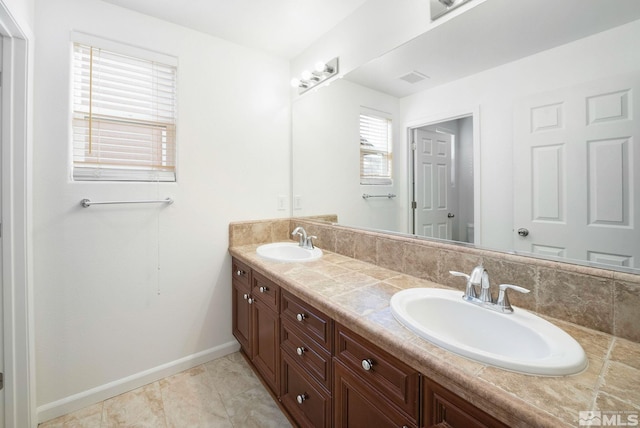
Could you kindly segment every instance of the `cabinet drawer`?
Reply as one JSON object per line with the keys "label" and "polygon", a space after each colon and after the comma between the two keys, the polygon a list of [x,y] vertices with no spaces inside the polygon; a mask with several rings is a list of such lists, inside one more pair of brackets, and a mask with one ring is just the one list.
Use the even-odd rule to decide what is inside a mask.
{"label": "cabinet drawer", "polygon": [[279,301],[280,287],[262,275],[256,272],[253,272],[251,282],[252,280],[251,294],[254,299],[262,303],[277,312],[278,312],[278,305]]}
{"label": "cabinet drawer", "polygon": [[331,401],[330,397],[319,384],[306,376],[302,370],[294,363],[290,360],[287,354],[282,354],[282,389],[280,399],[283,405],[295,420],[298,426],[303,427],[312,427],[319,428],[331,426]]}
{"label": "cabinet drawer", "polygon": [[289,321],[304,333],[323,346],[327,351],[331,352],[331,335],[332,331],[331,324],[331,319],[325,314],[314,308],[287,292],[282,292],[282,301],[281,316],[283,320]]}
{"label": "cabinet drawer", "polygon": [[281,345],[282,352],[290,356],[292,361],[296,362],[308,373],[328,390],[330,390],[331,384],[331,356],[328,351],[316,342],[306,335],[300,332],[294,327],[292,329],[292,321],[286,320],[281,323]]}
{"label": "cabinet drawer", "polygon": [[233,280],[237,281],[249,287],[250,279],[250,274],[251,270],[249,266],[245,264],[234,258],[232,260],[232,276]]}
{"label": "cabinet drawer", "polygon": [[418,405],[419,373],[380,348],[372,344],[341,325],[336,324],[335,342],[335,354],[337,359],[359,376],[372,387],[408,414],[417,419],[418,415]]}

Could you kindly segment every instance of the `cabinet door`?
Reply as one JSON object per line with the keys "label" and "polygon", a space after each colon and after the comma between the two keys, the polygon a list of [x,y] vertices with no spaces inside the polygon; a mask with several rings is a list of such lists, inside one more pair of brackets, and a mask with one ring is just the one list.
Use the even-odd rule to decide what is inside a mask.
{"label": "cabinet door", "polygon": [[249,288],[249,284],[234,279],[232,282],[232,332],[240,344],[243,352],[250,358],[251,356],[251,342],[250,338],[251,322],[251,311]]}
{"label": "cabinet door", "polygon": [[279,358],[280,354],[279,345],[279,319],[278,314],[260,300],[256,298],[252,305],[252,354],[251,358],[253,363],[263,378],[271,388],[273,392],[277,394],[279,390]]}
{"label": "cabinet door", "polygon": [[456,428],[508,428],[508,425],[504,424],[433,381],[423,377],[423,428],[445,427]]}
{"label": "cabinet door", "polygon": [[384,394],[375,391],[355,373],[339,362],[334,359],[334,428],[367,428],[371,427],[384,428],[416,427],[416,421],[394,407],[389,401],[384,398]]}

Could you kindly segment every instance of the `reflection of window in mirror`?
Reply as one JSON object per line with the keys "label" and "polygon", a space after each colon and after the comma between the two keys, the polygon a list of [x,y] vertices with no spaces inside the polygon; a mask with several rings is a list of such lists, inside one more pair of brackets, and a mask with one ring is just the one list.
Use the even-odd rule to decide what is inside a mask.
{"label": "reflection of window in mirror", "polygon": [[374,112],[367,111],[360,114],[360,184],[371,185],[392,185],[392,121],[390,117],[380,112]]}

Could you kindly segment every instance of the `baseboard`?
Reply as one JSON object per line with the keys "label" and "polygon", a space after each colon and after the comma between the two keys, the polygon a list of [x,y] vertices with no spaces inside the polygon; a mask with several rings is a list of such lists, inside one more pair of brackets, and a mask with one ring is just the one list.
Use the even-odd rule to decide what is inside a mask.
{"label": "baseboard", "polygon": [[37,419],[39,423],[76,411],[91,405],[132,390],[207,362],[235,352],[239,350],[239,344],[235,340],[182,358],[124,378],[69,396],[57,401],[38,406],[37,411]]}

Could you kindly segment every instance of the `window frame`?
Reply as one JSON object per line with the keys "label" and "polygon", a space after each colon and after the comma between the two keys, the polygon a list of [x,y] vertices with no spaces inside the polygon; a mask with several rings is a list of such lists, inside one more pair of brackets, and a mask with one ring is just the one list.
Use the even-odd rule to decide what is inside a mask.
{"label": "window frame", "polygon": [[[171,182],[177,182],[177,85],[178,61],[177,57],[95,36],[75,31],[71,33],[70,54],[70,151],[71,179],[78,182],[91,181]],[[169,96],[154,94],[142,96],[151,104],[142,114],[127,113],[124,108],[129,100],[125,99],[121,105],[114,104],[122,110],[114,109],[117,115],[105,116],[97,107],[93,113],[86,105],[87,98],[78,94],[76,68],[78,64],[76,57],[76,44],[101,50],[110,55],[121,56],[123,60],[117,66],[122,66],[127,60],[144,62],[148,62],[149,69],[155,73],[162,69],[170,70],[170,79]],[[140,131],[150,147],[146,164],[122,165],[111,159],[111,163],[89,162],[83,166],[82,151],[87,150],[88,144],[87,138],[96,142],[90,136],[97,129],[94,122],[105,124],[105,132],[113,132],[115,128],[125,129],[124,133],[128,136],[132,132]],[[167,101],[170,111],[164,114],[155,113],[162,101]],[[77,109],[76,101],[85,99],[85,106]],[[137,142],[128,149],[140,148],[142,143]],[[116,147],[127,147],[118,140]],[[169,150],[168,157],[165,149]]]}
{"label": "window frame", "polygon": [[[377,110],[361,107],[359,115],[359,126],[360,144],[359,149],[360,171],[360,185],[373,185],[388,186],[393,185],[393,119],[391,114]],[[363,144],[363,116],[372,119],[386,122],[387,131],[386,129],[386,149],[373,147],[369,148],[365,148]],[[386,165],[386,173],[379,175],[365,175],[364,166],[366,155],[379,155],[384,158]]]}

